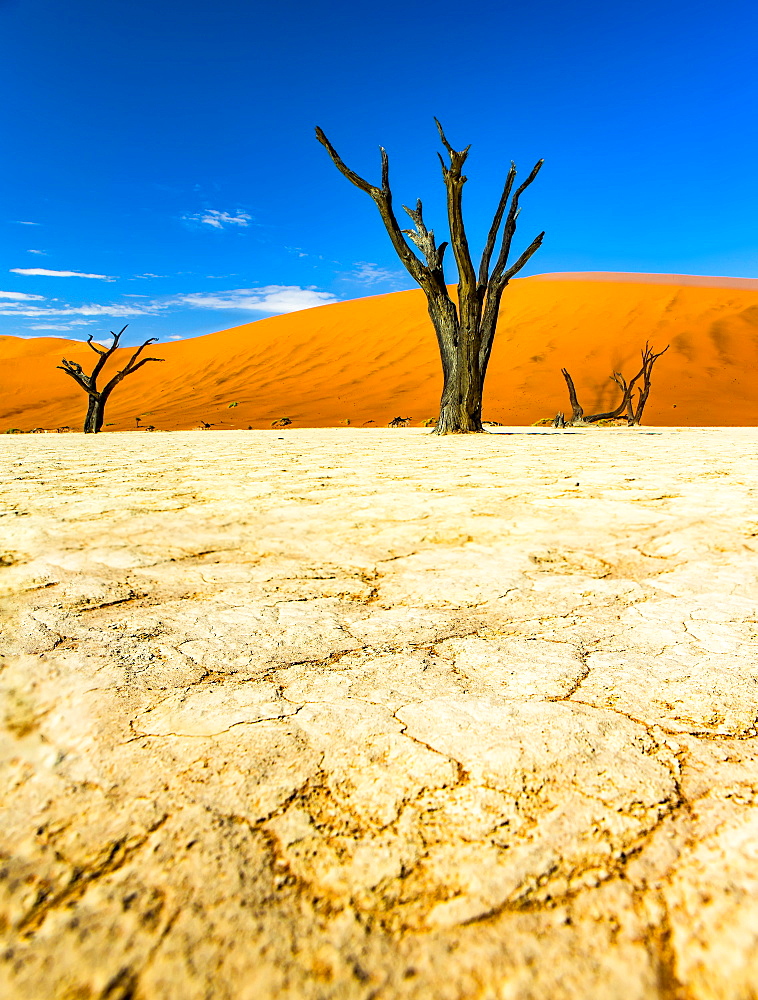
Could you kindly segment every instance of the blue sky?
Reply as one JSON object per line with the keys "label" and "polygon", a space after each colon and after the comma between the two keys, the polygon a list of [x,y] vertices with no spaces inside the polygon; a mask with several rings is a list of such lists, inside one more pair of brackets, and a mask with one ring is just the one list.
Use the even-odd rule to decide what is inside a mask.
{"label": "blue sky", "polygon": [[753,0],[663,0],[509,3],[394,0],[378,4],[172,0],[0,0],[0,142],[0,334],[100,339],[129,322],[125,343],[197,336],[296,308],[414,287],[394,254],[372,202],[337,173],[312,131],[320,124],[348,164],[372,181],[379,180],[379,144],[387,147],[397,207],[423,197],[427,221],[440,234],[446,229],[435,114],[457,149],[471,143],[464,202],[472,248],[481,246],[511,158],[523,177],[540,156],[546,166],[523,200],[517,250],[544,228],[545,242],[524,273],[595,270],[758,276],[758,87],[755,70],[758,10]]}

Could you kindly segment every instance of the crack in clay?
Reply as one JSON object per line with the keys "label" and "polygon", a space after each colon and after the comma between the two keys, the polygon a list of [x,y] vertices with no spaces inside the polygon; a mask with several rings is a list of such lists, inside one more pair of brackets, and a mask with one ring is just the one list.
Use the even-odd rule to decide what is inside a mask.
{"label": "crack in clay", "polygon": [[[300,706],[295,712],[291,712],[281,715],[267,716],[259,719],[241,720],[230,725],[226,728],[207,733],[177,733],[173,732],[157,733],[138,733],[131,738],[120,743],[117,745],[127,745],[145,739],[163,739],[167,738],[188,739],[208,739],[223,735],[241,726],[255,726],[261,724],[293,719],[309,703],[291,702],[289,704],[296,704]],[[129,726],[136,724],[133,719]]]}
{"label": "crack in clay", "polygon": [[[213,446],[213,462],[176,463],[175,443],[187,440],[166,435],[148,458],[151,476],[124,482],[124,462],[97,463],[98,494],[77,486],[76,500],[123,510],[123,497],[137,487],[154,496],[140,511],[140,545],[146,539],[151,559],[171,526],[171,538],[206,531],[225,546],[168,558],[194,567],[228,565],[230,582],[206,570],[214,595],[185,593],[161,562],[144,597],[69,608],[59,617],[79,632],[70,637],[48,606],[53,596],[12,594],[8,605],[15,611],[26,601],[46,609],[53,637],[32,626],[27,637],[20,617],[4,646],[3,686],[12,692],[17,675],[28,678],[39,706],[56,706],[44,719],[43,760],[56,760],[53,777],[39,761],[35,734],[20,749],[10,768],[11,838],[24,824],[51,834],[31,840],[29,864],[77,853],[77,839],[90,824],[105,824],[114,802],[126,802],[136,786],[207,852],[196,871],[190,863],[177,882],[176,858],[145,850],[143,827],[112,840],[108,833],[96,834],[103,850],[66,885],[31,904],[29,922],[12,947],[18,950],[8,967],[13,996],[68,995],[74,984],[42,988],[35,961],[52,976],[65,949],[77,956],[82,991],[100,1000],[134,1000],[153,991],[168,969],[178,977],[173,988],[229,1000],[233,975],[251,976],[261,1000],[271,1000],[283,992],[311,1000],[344,993],[345,1000],[366,1000],[370,993],[392,1000],[449,995],[450,1000],[512,990],[514,1000],[563,998],[568,981],[578,996],[655,996],[661,1000],[693,1000],[709,994],[708,965],[735,954],[728,940],[729,925],[707,926],[710,936],[690,952],[684,923],[688,906],[676,901],[676,890],[696,900],[703,876],[694,854],[745,814],[757,792],[749,753],[758,719],[746,731],[684,733],[655,723],[655,713],[639,709],[640,719],[621,709],[592,704],[582,699],[601,680],[589,653],[611,654],[602,670],[604,687],[613,692],[615,657],[669,655],[678,645],[693,650],[686,618],[683,640],[647,643],[645,628],[632,632],[619,620],[624,610],[662,600],[651,581],[681,568],[686,570],[672,585],[684,610],[697,600],[698,582],[687,577],[707,532],[720,531],[716,543],[744,529],[744,514],[753,514],[751,485],[735,478],[755,452],[755,433],[700,432],[710,451],[692,448],[692,433],[662,432],[675,455],[662,474],[632,437],[593,435],[596,451],[622,443],[621,456],[614,453],[605,485],[584,490],[608,498],[587,509],[570,493],[571,503],[540,513],[533,498],[561,492],[558,480],[584,453],[575,447],[580,440],[550,438],[545,462],[557,463],[549,483],[533,471],[535,440],[538,447],[547,439],[528,438],[528,454],[513,446],[509,455],[525,486],[510,499],[497,492],[503,455],[466,451],[471,442],[443,440],[431,463],[428,450],[415,451],[417,438],[410,432],[401,440],[377,433],[378,445],[346,444],[351,432],[303,431],[314,449],[312,463],[337,469],[346,481],[347,462],[355,489],[331,482],[340,499],[332,508],[299,508],[289,486],[268,482],[245,493],[241,504],[238,468],[259,478],[266,462],[268,437],[190,439],[193,450]],[[399,721],[404,706],[475,689],[471,677],[438,649],[447,639],[537,638],[562,644],[546,657],[562,661],[573,651],[576,661],[561,674],[561,696],[546,697],[543,677],[527,685],[515,666],[510,687],[517,702],[541,699],[610,714],[589,749],[600,750],[631,722],[641,728],[633,752],[651,756],[671,776],[638,803],[635,782],[629,795],[614,798],[614,766],[592,778],[586,790],[588,827],[577,827],[576,836],[589,837],[588,845],[568,852],[565,875],[549,853],[574,827],[544,832],[544,842],[538,838],[553,795],[573,779],[559,769],[550,788],[539,767],[525,787],[512,786],[521,813],[500,822],[493,781],[479,784],[457,759],[408,733],[408,724]],[[39,499],[46,491],[31,483],[24,484],[33,520],[26,529],[39,532],[39,541],[23,543],[31,560],[46,538],[62,538],[68,567],[100,588],[95,595],[118,596],[90,556],[110,531],[127,541],[118,551],[129,549],[130,518],[88,511],[86,538],[79,519],[52,516]],[[176,904],[162,928],[150,927],[146,959],[132,959],[130,918],[122,915],[117,897],[98,911],[97,922],[87,925],[86,889],[122,866],[121,854],[136,851],[135,877],[176,894]],[[491,838],[495,848],[536,844],[537,855],[513,870],[523,881],[503,905],[471,918],[472,910],[452,910],[467,919],[431,931],[423,924],[424,913],[487,875],[485,856]],[[544,589],[538,592],[520,575],[518,585],[499,591],[499,561],[529,542],[553,550],[569,542],[577,550],[601,557],[611,566],[602,587],[571,589],[571,577],[543,571]],[[142,713],[157,710],[166,699],[191,693],[198,706],[212,705],[219,736],[200,736],[200,745],[182,734],[135,734],[128,753],[112,733],[134,733]],[[250,549],[271,538],[264,568],[268,584],[290,586],[300,578],[293,566],[321,559],[319,580],[309,575],[316,596],[271,602],[259,579],[254,587],[233,582]],[[348,697],[377,729],[376,757],[350,761],[349,740],[341,747],[341,701],[334,690],[363,691]],[[724,548],[717,564],[719,594],[754,595],[754,555],[749,549]],[[153,660],[150,645],[159,638],[152,630],[123,641],[125,658],[112,642],[105,608],[122,605],[117,617],[124,624],[145,615],[143,608],[171,623],[161,639],[167,651]],[[295,718],[307,707],[325,707],[332,757],[321,752],[317,768],[305,782],[300,755],[310,739]],[[28,453],[40,472],[35,481],[50,489],[66,489],[60,475],[95,475],[95,466],[67,440],[71,460],[56,468],[53,458]],[[309,816],[319,837],[291,857],[265,825],[291,809],[297,834],[300,810]],[[259,695],[233,694],[239,686],[268,681],[273,709],[294,713],[228,723],[225,704],[257,702]],[[259,871],[228,833],[204,826],[208,814],[255,832],[266,852]],[[244,614],[216,623],[214,614],[293,604],[292,621],[265,624],[252,636]],[[458,532],[497,557],[491,568],[461,543],[439,548],[420,537],[429,532],[430,517],[443,533]],[[726,856],[726,871],[706,884],[717,902],[746,886],[750,875]],[[631,504],[616,505],[618,483],[614,481],[620,460],[628,467],[624,474],[646,476],[648,492]],[[438,599],[454,592],[459,568],[487,590],[487,600],[463,600],[455,610]],[[261,801],[254,824],[244,814],[248,787],[276,761],[272,788]],[[683,676],[684,704],[702,704],[704,720],[725,712],[690,677]],[[706,455],[716,455],[733,479],[718,497],[701,475]],[[390,452],[407,465],[367,502],[361,478],[381,482]],[[93,955],[101,946],[113,954],[107,973],[88,967],[89,955],[78,936],[86,926]],[[289,699],[283,692],[315,679],[330,701]],[[174,658],[191,638],[212,641],[201,656],[211,667]],[[685,497],[670,510],[642,510],[681,495],[660,494],[661,487],[692,486],[692,501]],[[224,463],[226,500],[217,499],[218,454],[236,456],[243,441],[246,459]],[[167,474],[187,483],[186,494],[169,498],[154,489]],[[640,549],[667,544],[673,530],[672,549],[684,539],[687,548],[680,555],[651,556]],[[185,762],[201,756],[210,770],[201,775],[204,792],[193,798],[197,776]],[[206,893],[210,870],[228,879],[229,894]],[[102,775],[101,783],[74,778],[76,783],[62,795],[54,785],[69,775]],[[744,706],[753,689],[736,687],[730,694],[741,713],[737,717],[751,719]],[[461,461],[473,462],[464,511],[460,499]],[[354,560],[375,569],[350,570],[350,586],[340,587],[341,562]],[[377,883],[361,881],[363,868],[387,864],[388,875]],[[35,937],[48,912],[71,910],[68,918]],[[390,563],[423,554],[423,564],[434,568],[422,577],[412,563],[391,568]],[[101,789],[82,817],[74,811],[87,789]],[[711,763],[711,747],[722,747],[728,756],[723,772]],[[215,502],[195,518],[194,510],[207,486]],[[569,906],[567,923],[554,931],[555,906]],[[670,629],[675,625],[665,606],[652,629]],[[396,746],[381,733],[384,719],[401,733]],[[373,613],[384,594],[394,613],[387,619]],[[714,1000],[727,1000],[729,964]],[[260,942],[265,961],[250,960],[250,942]],[[698,524],[686,521],[685,503],[697,504]],[[154,845],[170,848],[172,834],[157,833]],[[377,790],[391,793],[376,812],[372,803]],[[373,658],[397,657],[385,674]],[[551,970],[566,973],[562,987],[554,989]],[[16,907],[27,898],[23,887],[10,904]],[[382,698],[404,701],[393,713]],[[93,442],[107,453],[111,437]],[[206,694],[223,685],[232,696]],[[181,729],[164,709],[167,728]],[[400,875],[394,874],[393,851],[401,861]],[[613,901],[628,895],[628,912]],[[330,650],[330,643],[355,645],[350,649]],[[635,582],[631,594],[615,580]],[[515,439],[492,439],[491,444],[512,445]],[[454,883],[460,862],[464,888]],[[355,957],[363,976],[347,968]],[[38,440],[9,443],[39,448]],[[604,789],[611,793],[606,823]],[[475,924],[474,937],[465,937],[467,924]],[[434,755],[419,768],[416,756]],[[382,758],[388,745],[399,757]],[[260,890],[261,905],[247,907]],[[471,521],[486,513],[493,523]],[[456,617],[441,625],[434,615]],[[402,962],[398,978],[387,971]],[[362,606],[373,606],[355,623]],[[181,916],[181,933],[170,933]],[[499,898],[483,896],[483,907]],[[626,552],[617,552],[613,545],[625,544]],[[187,719],[193,716],[193,704],[186,707]]]}
{"label": "crack in clay", "polygon": [[57,910],[69,907],[80,899],[93,884],[124,867],[129,860],[144,846],[150,836],[164,825],[168,819],[168,814],[164,814],[158,821],[146,829],[145,835],[140,836],[133,844],[128,844],[129,838],[128,833],[112,843],[106,857],[94,865],[75,868],[74,873],[67,885],[57,892],[42,895],[18,923],[16,929],[23,936],[30,936],[40,929],[49,914]]}

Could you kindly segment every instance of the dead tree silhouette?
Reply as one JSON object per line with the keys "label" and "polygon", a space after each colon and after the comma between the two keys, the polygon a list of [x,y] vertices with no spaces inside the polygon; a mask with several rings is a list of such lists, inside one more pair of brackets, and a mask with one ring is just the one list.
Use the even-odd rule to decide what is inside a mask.
{"label": "dead tree silhouette", "polygon": [[127,328],[127,323],[117,335],[111,331],[113,342],[109,348],[105,349],[95,346],[91,333],[86,343],[100,356],[91,373],[87,376],[78,363],[62,359],[62,364],[56,367],[67,372],[89,396],[88,408],[84,424],[84,433],[99,433],[103,425],[105,405],[114,388],[127,376],[132,374],[148,362],[166,360],[149,357],[137,362],[137,358],[148,345],[157,342],[157,338],[150,338],[137,349],[124,368],[111,378],[100,391],[97,387],[97,380],[107,361],[117,349],[122,335]]}
{"label": "dead tree silhouette", "polygon": [[[374,200],[394,248],[404,266],[426,295],[429,315],[436,333],[443,371],[443,388],[438,419],[433,434],[483,432],[481,417],[483,387],[494,338],[502,294],[512,277],[520,271],[541,245],[544,233],[539,234],[511,267],[507,265],[519,213],[519,197],[536,177],[544,161],[539,160],[523,183],[513,192],[517,167],[512,163],[488,233],[477,274],[472,260],[463,219],[462,190],[467,178],[461,172],[470,147],[458,152],[450,145],[439,121],[435,119],[441,141],[449,157],[449,165],[439,153],[445,187],[450,239],[459,277],[456,304],[449,294],[444,277],[443,258],[448,242],[436,244],[434,231],[427,228],[422,216],[422,201],[418,199],[415,209],[402,206],[414,224],[415,229],[401,230],[393,210],[387,153],[381,146],[382,178],[380,187],[371,184],[346,166],[321,129],[316,127],[316,137],[326,149],[339,172]],[[502,225],[502,234],[495,264],[490,266]],[[409,246],[406,235],[424,257],[423,262]]]}
{"label": "dead tree silhouette", "polygon": [[[561,372],[567,384],[572,411],[571,419],[564,421],[562,413],[558,414],[553,422],[553,426],[573,426],[620,418],[625,412],[628,426],[640,425],[650,391],[652,370],[656,360],[668,350],[670,345],[659,352],[655,353],[647,341],[641,351],[642,365],[639,371],[628,383],[622,374],[614,371],[610,377],[622,391],[622,400],[615,409],[607,412],[589,415],[585,415],[583,409],[579,403],[573,379],[566,369],[562,367]],[[636,406],[633,399],[635,387],[638,393]],[[642,382],[641,388],[636,387],[641,378]]]}
{"label": "dead tree silhouette", "polygon": [[392,419],[388,424],[388,427],[392,428],[403,427],[408,426],[411,421],[411,417],[404,417],[398,416]]}

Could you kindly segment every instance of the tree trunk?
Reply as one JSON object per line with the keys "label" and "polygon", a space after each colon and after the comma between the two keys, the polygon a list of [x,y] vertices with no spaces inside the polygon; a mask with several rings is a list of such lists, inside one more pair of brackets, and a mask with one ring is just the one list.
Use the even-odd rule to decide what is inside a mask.
{"label": "tree trunk", "polygon": [[84,425],[84,433],[98,433],[102,428],[104,417],[104,407],[105,401],[100,394],[89,394],[88,408]]}
{"label": "tree trunk", "polygon": [[626,398],[627,421],[627,425],[631,426],[635,425],[635,417],[633,409],[632,398],[631,394]]}
{"label": "tree trunk", "polygon": [[572,410],[571,423],[572,425],[584,423],[584,411],[578,401],[574,384],[572,378],[564,367],[561,371],[567,384]]}
{"label": "tree trunk", "polygon": [[481,371],[478,346],[479,337],[477,330],[474,336],[462,336],[455,309],[445,308],[446,303],[442,302],[439,308],[430,308],[430,314],[437,336],[443,372],[443,388],[441,397],[439,418],[433,432],[437,435],[463,433],[483,433],[482,416],[483,375]]}

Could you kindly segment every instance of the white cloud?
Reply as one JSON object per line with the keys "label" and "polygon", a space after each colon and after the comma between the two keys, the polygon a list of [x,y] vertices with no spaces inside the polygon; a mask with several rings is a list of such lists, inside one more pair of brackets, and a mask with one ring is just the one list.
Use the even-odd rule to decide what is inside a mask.
{"label": "white cloud", "polygon": [[37,222],[29,221],[15,220],[15,224],[18,224],[30,226],[37,226],[42,225]]}
{"label": "white cloud", "polygon": [[238,211],[234,214],[223,212],[216,210],[208,210],[183,216],[183,221],[205,224],[217,229],[223,229],[228,226],[248,227],[252,221],[252,217],[246,212]]}
{"label": "white cloud", "polygon": [[155,273],[146,272],[146,273],[134,275],[133,277],[138,279],[155,278],[164,278],[169,276],[164,275],[154,274]]}
{"label": "white cloud", "polygon": [[30,276],[76,277],[112,281],[117,280],[113,277],[100,274],[54,270],[39,268],[13,268],[9,270],[14,273]]}
{"label": "white cloud", "polygon": [[362,261],[355,262],[354,270],[342,274],[342,277],[347,279],[367,285],[374,285],[388,282],[392,284],[397,284],[401,276],[400,272],[381,267],[375,263]]}
{"label": "white cloud", "polygon": [[41,318],[57,316],[100,316],[123,317],[154,314],[165,308],[167,304],[154,302],[136,305],[120,304],[87,304],[75,307],[56,308],[40,307],[28,307],[24,304],[18,303],[8,303],[0,306],[0,315],[22,316],[32,318]]}
{"label": "white cloud", "polygon": [[35,249],[30,249],[25,252],[37,255],[46,255],[48,254],[44,251],[39,250]]}
{"label": "white cloud", "polygon": [[293,312],[335,302],[337,298],[332,293],[319,291],[313,287],[271,285],[256,289],[240,289],[215,293],[198,293],[180,296],[172,301],[196,308],[227,310],[237,310],[269,314],[279,314]]}
{"label": "white cloud", "polygon": [[285,244],[284,248],[287,252],[301,258],[313,257],[320,260],[325,259],[320,255],[316,255],[306,252],[300,247],[292,247]]}
{"label": "white cloud", "polygon": [[38,330],[46,330],[67,331],[89,323],[92,321],[80,320],[74,320],[70,322],[57,324],[30,324],[29,329]]}
{"label": "white cloud", "polygon": [[73,305],[57,299],[44,301],[42,296],[11,292],[0,294],[0,316],[23,317],[35,321],[29,328],[33,330],[67,330],[94,322],[100,317],[121,318],[175,314],[183,309],[228,310],[268,316],[293,312],[336,302],[338,298],[330,292],[320,291],[315,286],[270,285],[257,288],[246,288],[210,293],[202,292],[156,298],[141,297],[142,302],[90,303]]}

